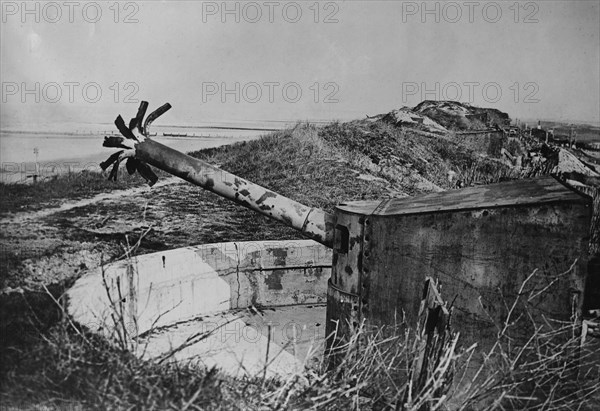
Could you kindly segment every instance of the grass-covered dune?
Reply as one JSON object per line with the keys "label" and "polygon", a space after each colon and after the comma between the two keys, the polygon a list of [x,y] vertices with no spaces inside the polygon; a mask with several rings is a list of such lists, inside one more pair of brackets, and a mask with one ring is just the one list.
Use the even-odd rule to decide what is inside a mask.
{"label": "grass-covered dune", "polygon": [[[440,355],[439,371],[431,385],[415,392],[409,369],[419,354],[414,334],[400,330],[395,337],[375,338],[352,351],[334,371],[322,366],[283,380],[237,379],[187,364],[157,364],[139,360],[122,347],[111,345],[69,321],[61,308],[63,292],[83,271],[60,272],[68,263],[79,264],[79,247],[87,250],[86,269],[118,256],[125,245],[124,237],[145,234],[135,250],[140,253],[207,242],[300,238],[299,233],[187,184],[159,186],[145,196],[146,204],[140,207],[131,201],[92,205],[24,226],[7,223],[1,238],[3,258],[2,285],[13,290],[1,294],[0,403],[8,407],[47,407],[51,409],[223,409],[338,409],[449,409],[586,409],[593,409],[592,396],[594,388],[584,380],[578,385],[561,383],[561,372],[573,370],[556,359],[571,359],[572,345],[566,344],[547,356],[547,336],[537,335],[533,352],[507,354],[501,350],[505,341],[499,336],[499,352],[490,353],[489,364],[497,373],[495,379],[462,385],[461,390],[448,390],[447,376],[460,374],[460,364],[466,357],[456,357],[448,348]],[[494,182],[518,176],[510,167],[459,144],[450,137],[402,129],[378,122],[359,121],[348,123],[335,123],[319,128],[309,124],[298,124],[295,128],[270,134],[254,141],[191,153],[224,169],[308,205],[330,210],[343,201],[399,196],[450,189],[465,185]],[[103,174],[62,176],[33,186],[1,186],[3,215],[21,210],[35,210],[55,206],[62,201],[89,197],[115,187]],[[107,228],[90,229],[102,215],[120,215],[119,228],[143,219],[142,229],[111,233]],[[120,173],[121,188],[141,185],[141,181]],[[42,251],[35,255],[17,252],[29,244],[36,243]],[[47,242],[35,243],[37,232],[43,228]],[[59,272],[49,275],[51,267]]]}
{"label": "grass-covered dune", "polygon": [[356,121],[348,123],[333,123],[320,128],[307,124],[299,124],[293,129],[268,135],[258,140],[191,153],[192,155],[217,164],[226,170],[311,206],[323,207],[329,210],[336,204],[350,200],[373,199],[392,196],[404,196],[449,189],[464,185],[495,182],[517,176],[512,170],[497,159],[487,157],[453,141],[450,137],[412,130],[406,130],[381,122]]}

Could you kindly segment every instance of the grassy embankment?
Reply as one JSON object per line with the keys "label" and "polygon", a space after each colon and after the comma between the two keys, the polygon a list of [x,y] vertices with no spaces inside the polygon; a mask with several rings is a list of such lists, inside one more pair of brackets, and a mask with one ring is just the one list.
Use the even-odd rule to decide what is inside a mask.
{"label": "grassy embankment", "polygon": [[[41,404],[53,407],[75,407],[105,409],[308,409],[392,409],[399,403],[406,403],[406,409],[419,409],[424,404],[447,404],[468,409],[481,401],[497,400],[496,406],[515,407],[544,403],[544,394],[551,399],[546,410],[574,403],[573,390],[565,394],[555,380],[571,367],[555,359],[570,357],[571,342],[555,352],[556,358],[545,361],[548,336],[540,335],[534,340],[539,354],[531,364],[524,362],[525,354],[500,352],[490,358],[499,374],[494,380],[454,392],[449,391],[443,379],[457,370],[459,362],[448,347],[443,351],[435,378],[419,392],[409,392],[410,366],[418,355],[413,337],[400,331],[394,339],[372,341],[358,351],[353,349],[337,370],[315,369],[286,380],[235,379],[188,365],[159,365],[137,359],[122,347],[110,345],[72,323],[54,306],[55,315],[39,317],[23,295],[22,312],[1,313],[26,317],[29,323],[28,329],[8,330],[3,326],[2,368],[0,401],[5,404]],[[413,134],[380,124],[355,123],[330,125],[320,130],[304,125],[251,142],[193,153],[232,172],[306,204],[330,210],[338,203],[347,200],[370,199],[452,188],[457,184],[446,177],[453,170],[464,183],[497,181],[511,176],[511,170],[496,161],[482,158],[468,149],[440,137]],[[41,192],[31,188],[1,187],[12,192],[8,209],[30,209],[40,202],[72,196],[70,176],[49,181]],[[80,193],[87,195],[104,190],[107,183],[99,176],[85,177]],[[266,239],[283,235],[275,223],[261,233]],[[220,241],[231,240],[225,227],[220,234]],[[62,305],[60,289],[51,291]],[[506,342],[500,335],[499,348]],[[246,229],[254,231],[256,223]]]}
{"label": "grassy embankment", "polygon": [[109,181],[101,172],[84,172],[60,175],[39,182],[28,184],[12,184],[0,183],[0,215],[17,212],[29,212],[60,205],[64,200],[77,200],[90,197],[96,194],[131,188],[143,184],[144,180],[138,175],[127,177],[122,167],[119,171],[120,177],[117,182]]}

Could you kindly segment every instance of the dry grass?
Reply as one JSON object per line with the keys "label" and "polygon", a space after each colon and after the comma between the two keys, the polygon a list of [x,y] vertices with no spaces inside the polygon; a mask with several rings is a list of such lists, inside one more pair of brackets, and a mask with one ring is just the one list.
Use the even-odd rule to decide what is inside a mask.
{"label": "dry grass", "polygon": [[93,196],[93,195],[142,185],[145,181],[139,176],[128,176],[124,169],[120,170],[119,178],[116,183],[107,179],[107,173],[102,173],[99,167],[98,172],[84,171],[58,175],[39,182],[28,184],[17,183],[13,184],[0,183],[0,215],[10,212],[27,212],[59,205],[64,199],[79,199]]}
{"label": "dry grass", "polygon": [[[439,340],[425,378],[420,384],[412,371],[421,354],[419,348],[424,338],[419,327],[413,329],[405,324],[367,332],[364,325],[349,342],[339,348],[342,357],[335,369],[326,371],[325,365],[320,370],[292,376],[279,388],[265,398],[270,409],[329,409],[334,410],[385,409],[422,411],[452,410],[596,410],[600,405],[600,365],[596,351],[597,342],[582,343],[580,321],[575,315],[570,322],[556,322],[546,318],[543,324],[538,324],[530,312],[518,312],[517,307],[525,300],[539,297],[539,290],[527,292],[526,284],[537,274],[535,270],[522,285],[520,294],[514,301],[508,302],[509,314],[499,328],[496,341],[487,350],[475,346],[461,347],[460,335],[450,334]],[[521,331],[516,317],[528,316],[534,331],[518,344],[513,336]]]}
{"label": "dry grass", "polygon": [[274,133],[253,141],[196,152],[190,154],[216,164],[226,170],[307,205],[321,208],[331,211],[336,204],[352,199],[376,199],[386,193],[387,182],[370,182],[355,178],[362,170],[358,170],[341,151],[336,149],[318,135],[319,129],[310,124],[300,123],[293,129]]}
{"label": "dry grass", "polygon": [[[455,410],[597,410],[598,400],[600,364],[588,365],[595,354],[590,345],[581,344],[580,325],[576,317],[570,322],[547,322],[534,328],[535,332],[519,345],[511,336],[515,333],[517,310],[520,300],[533,298],[525,286],[535,272],[523,283],[521,294],[509,304],[509,314],[499,329],[497,339],[491,348],[482,351],[475,346],[461,347],[460,335],[450,333],[438,339],[423,379],[414,372],[425,337],[419,327],[413,328],[404,323],[382,329],[370,329],[363,324],[350,341],[332,351],[337,363],[332,369],[324,359],[319,365],[280,380],[261,377],[232,379],[213,369],[208,370],[189,363],[141,361],[130,352],[140,349],[123,317],[123,308],[114,294],[111,298],[113,310],[107,324],[115,329],[117,337],[110,342],[91,333],[71,321],[65,312],[63,299],[51,297],[62,318],[51,330],[39,334],[39,340],[28,351],[13,352],[30,372],[16,377],[9,372],[3,378],[2,403],[17,406],[42,405],[54,410],[70,407],[81,409],[244,409],[277,410],[287,409],[340,410],[412,410],[416,411]],[[207,337],[199,334],[192,343]]]}

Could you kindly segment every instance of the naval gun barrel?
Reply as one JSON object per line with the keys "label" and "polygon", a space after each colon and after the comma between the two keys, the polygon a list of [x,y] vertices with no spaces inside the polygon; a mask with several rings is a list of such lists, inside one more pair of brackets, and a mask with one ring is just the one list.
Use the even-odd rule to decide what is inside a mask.
{"label": "naval gun barrel", "polygon": [[136,170],[152,185],[159,179],[148,165],[155,167],[239,204],[245,207],[283,223],[301,232],[308,237],[331,248],[333,243],[333,216],[318,208],[310,207],[260,186],[194,157],[188,155],[148,138],[148,128],[155,119],[172,107],[167,103],[148,116],[142,126],[142,122],[148,103],[142,102],[135,118],[131,119],[128,127],[120,116],[114,121],[123,136],[105,136],[104,147],[123,148],[100,165],[105,170],[113,163],[113,168],[110,174],[110,178],[116,179],[119,162],[125,161],[128,172],[132,175]]}

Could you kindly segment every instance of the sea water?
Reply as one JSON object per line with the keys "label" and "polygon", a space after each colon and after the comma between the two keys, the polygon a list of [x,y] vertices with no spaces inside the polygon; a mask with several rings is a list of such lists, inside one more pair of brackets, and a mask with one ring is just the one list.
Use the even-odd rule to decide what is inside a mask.
{"label": "sea water", "polygon": [[[34,174],[40,179],[59,174],[71,172],[79,172],[83,170],[100,171],[99,163],[105,160],[114,152],[119,150],[102,147],[104,134],[118,134],[110,130],[96,130],[92,132],[77,131],[65,133],[55,132],[49,133],[25,131],[12,131],[2,130],[0,134],[0,182],[7,183],[25,183],[33,181]],[[182,152],[187,152],[255,139],[269,132],[261,129],[192,128],[162,129],[156,128],[156,135],[151,137],[159,142]],[[175,137],[163,136],[163,133],[188,134],[184,137]]]}

